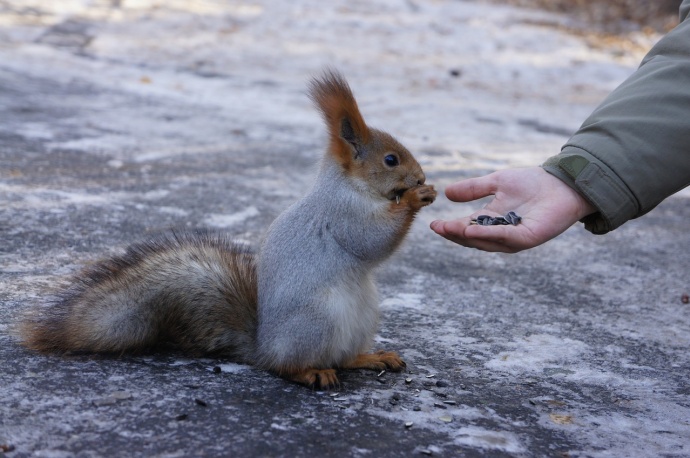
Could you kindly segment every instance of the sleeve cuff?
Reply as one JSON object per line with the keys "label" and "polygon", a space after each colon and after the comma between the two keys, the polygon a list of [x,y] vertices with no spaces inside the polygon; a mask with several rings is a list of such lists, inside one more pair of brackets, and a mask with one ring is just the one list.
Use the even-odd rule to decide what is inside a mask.
{"label": "sleeve cuff", "polygon": [[550,158],[541,166],[544,170],[558,178],[577,191],[600,211],[587,216],[581,220],[585,225],[586,229],[595,234],[604,234],[617,228],[639,214],[639,204],[625,184],[603,162],[584,150],[571,146],[566,146],[559,155]]}

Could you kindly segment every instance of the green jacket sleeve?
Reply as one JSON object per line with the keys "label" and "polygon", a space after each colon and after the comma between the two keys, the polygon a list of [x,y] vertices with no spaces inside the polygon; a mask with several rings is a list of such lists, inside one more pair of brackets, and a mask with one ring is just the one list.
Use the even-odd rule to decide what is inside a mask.
{"label": "green jacket sleeve", "polygon": [[599,235],[615,229],[627,221],[645,214],[666,198],[690,184],[690,18],[690,0],[684,0],[680,9],[681,23],[654,46],[634,73],[602,102],[561,150],[560,154],[547,160],[542,166],[548,172],[556,176],[578,191],[597,208],[597,212],[583,219],[586,229]]}

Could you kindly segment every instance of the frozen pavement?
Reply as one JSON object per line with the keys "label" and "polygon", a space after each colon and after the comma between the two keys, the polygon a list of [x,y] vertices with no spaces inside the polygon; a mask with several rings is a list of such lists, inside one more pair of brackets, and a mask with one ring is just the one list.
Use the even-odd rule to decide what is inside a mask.
{"label": "frozen pavement", "polygon": [[214,227],[254,244],[272,219],[307,189],[325,142],[324,127],[305,95],[305,81],[330,64],[346,74],[369,124],[393,133],[417,155],[431,182],[442,188],[450,182],[501,168],[537,164],[556,152],[601,98],[633,70],[643,55],[606,45],[595,47],[583,38],[559,31],[566,17],[473,2],[437,0],[243,2],[127,0],[0,0],[0,445],[9,448],[8,457],[177,456],[548,456],[565,457],[690,456],[690,306],[681,299],[690,292],[690,205],[687,192],[670,199],[651,213],[606,236],[596,238],[577,226],[545,246],[517,255],[489,254],[453,246],[427,229],[433,219],[468,213],[479,205],[453,205],[443,197],[422,212],[402,250],[379,271],[383,316],[377,346],[401,352],[409,365],[406,374],[345,372],[339,393],[312,392],[255,369],[225,361],[162,354],[119,358],[42,356],[18,347],[10,327],[26,308],[44,299],[82,265],[140,238],[173,227]]}

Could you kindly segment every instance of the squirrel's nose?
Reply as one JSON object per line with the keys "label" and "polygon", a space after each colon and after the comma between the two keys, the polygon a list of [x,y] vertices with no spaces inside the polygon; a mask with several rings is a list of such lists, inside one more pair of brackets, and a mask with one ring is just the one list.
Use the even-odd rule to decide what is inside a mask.
{"label": "squirrel's nose", "polygon": [[416,176],[417,181],[417,185],[423,185],[425,182],[426,178],[423,172],[419,172]]}

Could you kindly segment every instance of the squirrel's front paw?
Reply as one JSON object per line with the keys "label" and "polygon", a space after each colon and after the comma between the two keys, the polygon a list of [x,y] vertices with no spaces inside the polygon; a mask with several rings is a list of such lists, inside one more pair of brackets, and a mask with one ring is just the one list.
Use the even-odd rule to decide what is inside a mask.
{"label": "squirrel's front paw", "polygon": [[435,190],[433,185],[420,185],[408,189],[403,195],[403,200],[414,209],[419,209],[432,203],[433,203],[437,195],[437,191]]}

